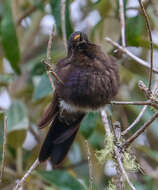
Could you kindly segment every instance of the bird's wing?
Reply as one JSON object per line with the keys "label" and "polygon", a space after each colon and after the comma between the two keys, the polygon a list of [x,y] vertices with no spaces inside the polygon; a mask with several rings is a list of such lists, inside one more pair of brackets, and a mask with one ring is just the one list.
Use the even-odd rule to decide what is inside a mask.
{"label": "bird's wing", "polygon": [[38,126],[40,129],[45,127],[51,122],[52,122],[55,117],[58,113],[59,109],[58,102],[58,97],[56,91],[55,91],[52,102],[51,103],[48,107],[40,120],[38,124]]}

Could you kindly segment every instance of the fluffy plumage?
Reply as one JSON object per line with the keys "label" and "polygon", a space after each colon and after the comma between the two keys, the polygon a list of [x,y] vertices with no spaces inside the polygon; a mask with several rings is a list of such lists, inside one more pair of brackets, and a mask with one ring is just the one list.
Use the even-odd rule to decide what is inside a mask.
{"label": "fluffy plumage", "polygon": [[114,59],[102,52],[100,46],[90,43],[88,39],[86,34],[81,32],[74,32],[70,37],[68,44],[68,53],[67,57],[59,61],[56,67],[55,71],[56,73],[63,83],[56,81],[55,84],[56,89],[54,95],[52,102],[39,123],[40,129],[51,122],[50,128],[43,144],[39,156],[39,160],[44,161],[50,157],[54,164],[55,165],[60,164],[65,157],[69,149],[72,144],[77,132],[79,128],[80,123],[85,115],[89,110],[96,110],[106,105],[116,94],[118,90],[119,84],[119,78],[118,69]]}

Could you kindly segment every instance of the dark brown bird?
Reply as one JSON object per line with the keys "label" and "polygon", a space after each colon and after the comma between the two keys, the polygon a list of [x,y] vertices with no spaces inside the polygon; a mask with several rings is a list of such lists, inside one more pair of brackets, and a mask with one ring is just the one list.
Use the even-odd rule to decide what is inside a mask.
{"label": "dark brown bird", "polygon": [[81,122],[83,118],[87,112],[99,109],[105,106],[116,94],[118,90],[119,84],[119,80],[118,69],[114,59],[102,52],[100,46],[91,43],[88,39],[86,34],[82,32],[74,32],[70,37],[68,44],[68,53],[67,57],[59,61],[56,67],[55,71],[56,73],[63,83],[56,81],[55,84],[56,89],[54,95],[52,102],[39,123],[39,127],[42,128],[50,123],[51,125],[47,135],[42,146],[39,156],[39,160],[40,162],[44,161],[50,157],[55,166],[56,166],[62,162],[71,146],[75,137],[77,133]]}

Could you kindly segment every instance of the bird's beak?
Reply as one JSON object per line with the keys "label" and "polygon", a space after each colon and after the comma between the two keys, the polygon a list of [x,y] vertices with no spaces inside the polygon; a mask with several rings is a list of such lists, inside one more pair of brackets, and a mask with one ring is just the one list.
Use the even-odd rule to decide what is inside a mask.
{"label": "bird's beak", "polygon": [[80,34],[78,34],[74,36],[74,40],[76,40],[80,38]]}

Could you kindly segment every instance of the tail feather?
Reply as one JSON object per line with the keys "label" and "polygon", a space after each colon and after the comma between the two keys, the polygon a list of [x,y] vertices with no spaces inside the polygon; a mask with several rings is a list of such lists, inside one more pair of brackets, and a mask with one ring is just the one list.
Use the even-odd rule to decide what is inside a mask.
{"label": "tail feather", "polygon": [[41,162],[47,160],[50,156],[52,161],[56,166],[62,162],[70,148],[76,135],[79,128],[79,125],[84,116],[85,115],[80,113],[78,117],[70,123],[60,119],[60,115],[59,114],[57,115],[52,123],[44,142],[41,149],[39,156],[39,161]]}
{"label": "tail feather", "polygon": [[51,159],[54,165],[58,165],[63,161],[69,150],[73,142],[78,131],[77,129],[74,134],[69,137],[66,141],[59,144],[56,144],[53,148],[51,154]]}

